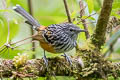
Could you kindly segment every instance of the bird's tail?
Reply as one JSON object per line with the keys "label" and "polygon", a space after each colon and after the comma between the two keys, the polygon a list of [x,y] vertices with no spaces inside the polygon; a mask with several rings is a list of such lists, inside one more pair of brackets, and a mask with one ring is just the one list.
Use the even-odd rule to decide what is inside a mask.
{"label": "bird's tail", "polygon": [[32,17],[29,13],[24,10],[24,8],[23,8],[19,5],[15,5],[17,6],[13,7],[13,10],[20,14],[21,15],[28,20],[25,22],[33,26],[34,26],[34,27],[36,30],[39,26],[40,28],[40,26],[39,22]]}

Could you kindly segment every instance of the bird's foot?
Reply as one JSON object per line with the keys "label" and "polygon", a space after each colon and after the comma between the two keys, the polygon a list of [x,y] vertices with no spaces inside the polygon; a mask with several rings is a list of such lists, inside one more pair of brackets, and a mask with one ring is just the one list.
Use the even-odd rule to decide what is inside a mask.
{"label": "bird's foot", "polygon": [[48,58],[47,60],[46,56],[43,56],[44,63],[48,69]]}
{"label": "bird's foot", "polygon": [[72,65],[72,61],[70,57],[65,53],[63,53],[65,54],[61,56],[64,56],[67,61],[67,63],[68,61],[71,67]]}

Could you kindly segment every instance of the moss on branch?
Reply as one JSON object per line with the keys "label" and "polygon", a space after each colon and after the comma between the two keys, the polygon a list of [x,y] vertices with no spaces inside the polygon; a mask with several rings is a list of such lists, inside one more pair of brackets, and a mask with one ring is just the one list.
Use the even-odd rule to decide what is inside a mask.
{"label": "moss on branch", "polygon": [[[105,60],[98,52],[91,49],[82,49],[78,48],[77,51],[78,56],[72,58],[73,63],[71,67],[68,62],[64,59],[66,58],[53,57],[55,58],[48,58],[49,64],[47,69],[44,63],[43,59],[36,59],[28,60],[20,65],[16,67],[15,62],[15,60],[7,60],[1,59],[0,62],[1,62],[0,67],[0,73],[1,77],[21,78],[30,77],[38,77],[51,76],[55,76],[53,75],[60,76],[72,76],[76,78],[76,79],[78,78],[84,80],[90,78],[88,79],[99,78],[106,79],[110,76],[114,76],[116,79],[117,75],[117,71],[120,69],[114,66],[112,62]],[[81,68],[81,61],[83,61],[84,67],[82,66]]]}

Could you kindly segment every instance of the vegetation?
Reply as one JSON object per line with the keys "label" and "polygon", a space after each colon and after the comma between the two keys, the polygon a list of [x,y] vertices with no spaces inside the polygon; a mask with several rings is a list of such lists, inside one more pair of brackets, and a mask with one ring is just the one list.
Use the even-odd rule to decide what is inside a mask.
{"label": "vegetation", "polygon": [[[120,0],[34,0],[36,1],[30,0],[0,0],[0,71],[1,79],[22,79],[26,80],[28,79],[45,80],[43,79],[52,80],[56,79],[61,80],[68,80],[66,79],[75,80],[88,80],[97,79],[112,80],[119,79],[120,63],[119,64],[120,50],[120,38],[119,40],[120,34],[120,8],[119,3],[120,5]],[[77,42],[78,46],[67,54],[72,57],[71,58],[73,62],[72,66],[70,66],[68,62],[60,55],[62,54],[52,54],[48,52],[46,53],[49,60],[49,65],[47,69],[45,66],[42,58],[43,54],[43,51],[39,45],[40,44],[36,41],[32,41],[32,39],[26,40],[23,39],[29,37],[33,34],[35,34],[35,31],[31,29],[29,25],[24,22],[25,20],[24,18],[16,13],[11,9],[14,5],[18,4],[25,8],[27,11],[39,21],[41,25],[47,26],[51,24],[57,24],[67,22],[71,22],[76,25],[82,29],[85,29],[87,32],[79,34]],[[20,42],[18,42],[20,40],[24,40]]]}

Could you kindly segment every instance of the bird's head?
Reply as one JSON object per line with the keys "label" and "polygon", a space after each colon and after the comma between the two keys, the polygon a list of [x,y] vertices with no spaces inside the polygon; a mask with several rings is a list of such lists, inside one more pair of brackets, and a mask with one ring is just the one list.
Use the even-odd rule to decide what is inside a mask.
{"label": "bird's head", "polygon": [[86,30],[83,30],[78,27],[75,25],[71,23],[64,23],[60,25],[63,27],[63,31],[67,34],[73,39],[76,40],[77,37],[80,32],[86,32]]}

